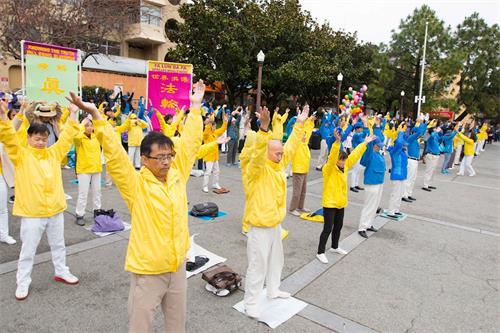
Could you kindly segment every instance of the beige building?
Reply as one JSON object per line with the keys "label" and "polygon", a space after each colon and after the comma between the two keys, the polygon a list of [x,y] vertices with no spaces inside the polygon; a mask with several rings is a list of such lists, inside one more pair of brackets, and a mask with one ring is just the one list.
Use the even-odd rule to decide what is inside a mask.
{"label": "beige building", "polygon": [[[105,55],[144,60],[150,60],[165,61],[168,50],[176,45],[167,38],[166,31],[170,29],[176,29],[178,22],[181,20],[178,11],[179,6],[187,0],[141,0],[140,3],[138,22],[130,25],[127,28],[121,35],[116,34],[100,48],[100,52]],[[21,88],[21,70],[20,61],[10,59],[0,53],[0,90],[8,90],[15,91]],[[111,86],[122,83],[114,77],[111,82],[106,81],[90,82],[85,76],[89,76],[98,77],[89,73],[97,70],[94,68],[86,70],[86,62],[83,66],[84,85],[88,84],[92,84],[104,86]],[[134,75],[142,75],[140,71]],[[108,71],[106,68],[102,71]]]}

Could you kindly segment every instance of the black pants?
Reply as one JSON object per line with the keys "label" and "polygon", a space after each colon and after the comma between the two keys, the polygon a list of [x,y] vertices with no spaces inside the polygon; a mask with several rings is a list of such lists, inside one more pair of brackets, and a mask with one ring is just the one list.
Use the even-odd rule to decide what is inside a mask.
{"label": "black pants", "polygon": [[237,148],[238,148],[237,144],[237,140],[232,138],[228,143],[227,160],[227,164],[235,164],[236,162]]}
{"label": "black pants", "polygon": [[321,234],[317,253],[320,254],[325,253],[325,249],[327,241],[331,232],[332,236],[332,248],[337,249],[341,231],[343,224],[344,212],[344,208],[339,209],[335,208],[327,208],[323,207],[324,224],[322,233]]}

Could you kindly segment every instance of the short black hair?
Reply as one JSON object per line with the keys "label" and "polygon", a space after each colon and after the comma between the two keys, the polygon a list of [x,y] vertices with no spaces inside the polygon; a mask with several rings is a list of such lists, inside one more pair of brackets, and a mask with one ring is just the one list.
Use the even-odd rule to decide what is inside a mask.
{"label": "short black hair", "polygon": [[348,158],[348,154],[346,152],[342,151],[339,152],[338,160],[346,160]]}
{"label": "short black hair", "polygon": [[167,122],[174,117],[172,116],[174,115],[168,114],[166,114],[164,117],[165,122]]}
{"label": "short black hair", "polygon": [[156,144],[161,148],[168,147],[173,150],[174,148],[174,143],[170,138],[159,132],[149,132],[143,139],[141,143],[140,150],[140,154],[146,156],[150,155],[151,151],[151,147]]}
{"label": "short black hair", "polygon": [[45,134],[49,137],[50,133],[49,129],[46,124],[37,122],[31,124],[30,125],[27,131],[28,136],[31,136],[37,134]]}

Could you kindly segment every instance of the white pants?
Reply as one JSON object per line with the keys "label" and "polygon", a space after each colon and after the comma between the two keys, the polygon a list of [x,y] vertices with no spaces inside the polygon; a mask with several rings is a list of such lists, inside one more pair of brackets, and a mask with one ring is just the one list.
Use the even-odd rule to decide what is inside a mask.
{"label": "white pants", "polygon": [[95,173],[91,174],[77,174],[78,182],[78,198],[76,208],[76,216],[84,216],[87,203],[87,199],[89,190],[89,185],[91,190],[93,202],[93,209],[101,209],[101,173]]}
{"label": "white pants", "polygon": [[466,169],[469,174],[470,175],[475,175],[475,171],[472,166],[471,163],[472,165],[473,156],[471,155],[467,156],[464,156],[460,165],[459,173],[457,174],[464,175]]}
{"label": "white pants", "polygon": [[480,151],[485,151],[485,141],[487,140],[481,140],[480,143]]}
{"label": "white pants", "polygon": [[438,155],[435,155],[428,153],[425,158],[426,158],[426,167],[424,175],[424,179],[423,184],[426,188],[431,185],[432,180],[434,172],[435,169],[438,163],[439,157]]}
{"label": "white pants", "polygon": [[391,181],[393,187],[391,192],[388,209],[388,214],[393,214],[397,212],[399,212],[401,203],[402,195],[403,197],[405,181],[401,180],[393,180],[395,181]]}
{"label": "white pants", "polygon": [[292,167],[292,163],[290,162],[287,167],[285,171],[286,178],[287,177],[289,177],[293,176]]}
{"label": "white pants", "polygon": [[140,152],[140,146],[129,146],[128,149],[128,154],[130,162],[133,163],[133,164],[135,168],[139,168],[141,167]]}
{"label": "white pants", "polygon": [[[228,151],[228,147],[227,143],[225,143],[221,145],[221,152],[226,152]],[[227,132],[224,132],[220,137],[220,138],[225,139],[227,136]]]}
{"label": "white pants", "polygon": [[418,172],[418,161],[409,158],[408,161],[407,174],[407,178],[405,182],[405,186],[404,193],[403,197],[407,198],[413,194],[413,190],[417,176]]}
{"label": "white pants", "polygon": [[365,185],[365,189],[364,204],[361,214],[358,230],[361,231],[365,231],[374,224],[373,223],[376,216],[376,212],[380,204],[382,196],[383,190],[383,184],[375,185]]}
{"label": "white pants", "polygon": [[355,187],[359,185],[359,180],[362,169],[363,171],[363,166],[361,165],[359,159],[354,166],[349,170],[350,176],[350,187]]}
{"label": "white pants", "polygon": [[463,148],[463,145],[457,145],[456,149],[455,156],[454,160],[453,165],[458,164],[459,164],[460,158],[461,153]]}
{"label": "white pants", "polygon": [[21,235],[22,245],[18,263],[17,282],[18,286],[28,287],[31,282],[31,274],[37,247],[44,232],[46,231],[49,245],[51,249],[52,259],[55,270],[55,275],[61,275],[69,272],[66,262],[66,251],[64,239],[64,216],[62,212],[49,218],[21,218]]}
{"label": "white pants", "polygon": [[214,161],[216,162],[205,162],[206,166],[206,169],[204,174],[203,183],[203,187],[208,187],[209,179],[210,176],[213,172],[213,186],[215,186],[219,185],[219,173],[220,175],[219,161]]}
{"label": "white pants", "polygon": [[320,145],[320,151],[317,162],[317,168],[322,168],[327,161],[328,155],[328,146],[326,142],[326,140],[322,139]]}
{"label": "white pants", "polygon": [[8,214],[8,210],[7,206],[8,202],[8,190],[7,185],[3,177],[4,176],[0,174],[0,238],[4,237],[9,235]]}
{"label": "white pants", "polygon": [[248,233],[247,247],[248,265],[246,276],[244,302],[246,309],[252,311],[259,311],[258,306],[258,302],[265,280],[268,298],[278,295],[281,278],[281,274],[284,263],[283,247],[281,237],[281,224],[275,227],[271,228],[263,228],[251,227]]}
{"label": "white pants", "polygon": [[484,140],[481,140],[477,141],[475,148],[475,152],[478,156],[482,150],[483,152],[483,149],[482,149],[484,145]]}

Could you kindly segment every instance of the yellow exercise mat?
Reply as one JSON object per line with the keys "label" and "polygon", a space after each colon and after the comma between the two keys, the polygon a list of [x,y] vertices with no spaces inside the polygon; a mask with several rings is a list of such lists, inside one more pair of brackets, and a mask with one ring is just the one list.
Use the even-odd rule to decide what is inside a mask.
{"label": "yellow exercise mat", "polygon": [[310,213],[304,213],[300,215],[300,218],[305,220],[320,223],[324,223],[323,210],[322,208],[314,212]]}
{"label": "yellow exercise mat", "polygon": [[283,240],[287,238],[289,233],[288,230],[287,230],[283,228],[281,230],[281,240]]}

